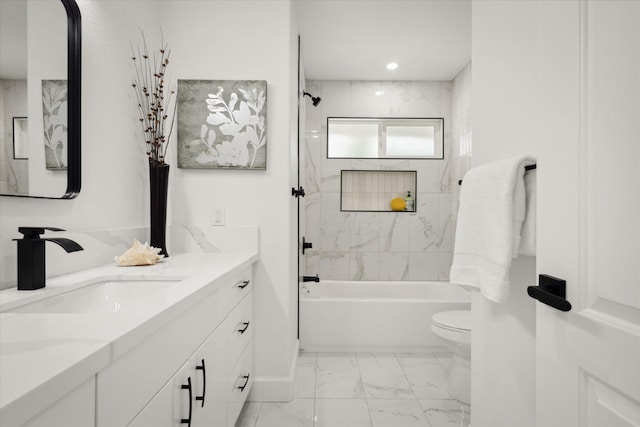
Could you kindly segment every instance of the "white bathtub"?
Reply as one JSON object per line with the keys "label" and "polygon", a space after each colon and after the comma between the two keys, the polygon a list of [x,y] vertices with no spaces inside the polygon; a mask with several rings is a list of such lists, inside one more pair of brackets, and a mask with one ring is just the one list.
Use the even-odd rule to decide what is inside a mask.
{"label": "white bathtub", "polygon": [[318,283],[310,282],[301,285],[300,300],[300,350],[315,352],[429,352],[444,349],[443,343],[430,329],[432,315],[441,311],[470,308],[470,296],[468,291],[447,282],[408,282],[322,281]]}

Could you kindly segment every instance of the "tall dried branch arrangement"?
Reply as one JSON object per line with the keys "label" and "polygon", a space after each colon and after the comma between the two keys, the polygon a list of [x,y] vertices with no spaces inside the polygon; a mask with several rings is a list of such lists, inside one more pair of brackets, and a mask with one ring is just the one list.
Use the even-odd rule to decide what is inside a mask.
{"label": "tall dried branch arrangement", "polygon": [[[175,112],[175,102],[173,102],[174,90],[166,87],[167,83],[165,80],[166,72],[169,63],[170,51],[161,36],[161,46],[159,50],[150,54],[143,32],[141,30],[142,46],[135,47],[131,45],[131,56],[134,68],[134,75],[132,86],[136,96],[139,118],[145,139],[147,154],[150,163],[157,164],[165,164],[166,153],[173,127]],[[168,133],[164,132],[168,127]]]}

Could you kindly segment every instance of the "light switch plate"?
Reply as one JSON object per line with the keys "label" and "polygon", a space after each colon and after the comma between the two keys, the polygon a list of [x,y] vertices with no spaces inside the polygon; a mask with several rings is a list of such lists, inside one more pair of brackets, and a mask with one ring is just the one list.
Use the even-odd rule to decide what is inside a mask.
{"label": "light switch plate", "polygon": [[213,206],[211,212],[211,224],[215,226],[221,226],[225,225],[225,208],[221,206]]}

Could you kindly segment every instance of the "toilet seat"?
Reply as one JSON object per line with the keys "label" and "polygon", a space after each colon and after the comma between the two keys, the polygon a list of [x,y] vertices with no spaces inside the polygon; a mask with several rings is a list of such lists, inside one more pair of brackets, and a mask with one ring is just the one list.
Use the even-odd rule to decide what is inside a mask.
{"label": "toilet seat", "polygon": [[448,311],[436,313],[432,317],[432,322],[437,326],[441,328],[456,332],[471,332],[471,314],[470,310],[454,310],[452,311]]}

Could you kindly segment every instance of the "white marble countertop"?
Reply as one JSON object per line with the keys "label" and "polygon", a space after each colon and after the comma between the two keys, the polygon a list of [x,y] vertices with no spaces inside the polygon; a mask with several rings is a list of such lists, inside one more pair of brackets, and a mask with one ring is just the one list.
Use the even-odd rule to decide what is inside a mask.
{"label": "white marble countertop", "polygon": [[[245,268],[257,260],[257,253],[195,253],[175,255],[153,266],[137,267],[118,267],[114,264],[47,280],[46,288],[34,291],[18,291],[14,288],[0,291],[0,425],[12,425],[24,422],[67,394],[183,311],[190,305],[196,303],[204,293],[210,292],[228,276]],[[4,311],[31,301],[66,292],[99,277],[114,279],[158,278],[182,280],[163,291],[161,297],[149,297],[136,303],[135,308],[114,313],[57,313],[53,314],[5,313]]]}

